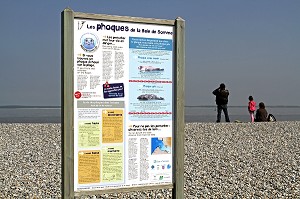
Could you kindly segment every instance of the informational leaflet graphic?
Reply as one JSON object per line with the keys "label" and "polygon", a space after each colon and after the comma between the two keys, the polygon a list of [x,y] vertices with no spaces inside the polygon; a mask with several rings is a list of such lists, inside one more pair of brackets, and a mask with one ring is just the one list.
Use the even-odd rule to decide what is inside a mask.
{"label": "informational leaflet graphic", "polygon": [[102,142],[105,143],[122,143],[123,141],[123,135],[124,121],[124,117],[123,110],[119,110],[105,109],[102,112],[102,132],[103,130],[102,137]]}
{"label": "informational leaflet graphic", "polygon": [[148,121],[167,120],[171,120],[172,114],[172,84],[168,83],[164,83],[150,82],[143,81],[141,82],[130,82],[130,88],[129,100],[130,98],[129,105],[129,116],[130,120],[141,121]]}
{"label": "informational leaflet graphic", "polygon": [[122,83],[118,83],[110,84],[106,83],[104,84],[103,85],[103,93],[104,99],[111,98],[119,98],[124,97],[124,84]]}
{"label": "informational leaflet graphic", "polygon": [[99,147],[100,145],[100,126],[99,121],[80,121],[78,125],[78,147],[83,148],[95,147]]}
{"label": "informational leaflet graphic", "polygon": [[171,154],[172,139],[169,137],[163,137],[165,138],[159,137],[154,137],[152,138],[151,139],[151,155],[156,155],[167,154]]}
{"label": "informational leaflet graphic", "polygon": [[145,38],[143,37],[129,37],[129,59],[130,63],[129,72],[129,89],[130,87],[129,96],[130,100],[129,109],[129,114],[130,120],[142,121],[147,120],[151,121],[158,120],[172,120],[172,68],[172,39]]}
{"label": "informational leaflet graphic", "polygon": [[124,165],[124,158],[123,147],[119,146],[111,146],[103,149],[103,169],[102,176],[103,182],[120,182],[124,183]]}
{"label": "informational leaflet graphic", "polygon": [[172,26],[97,20],[74,19],[74,187],[74,191],[105,189],[166,184],[172,184],[173,130],[173,69],[174,27]]}
{"label": "informational leaflet graphic", "polygon": [[81,184],[100,183],[100,151],[95,151],[79,151],[78,154],[78,183]]}

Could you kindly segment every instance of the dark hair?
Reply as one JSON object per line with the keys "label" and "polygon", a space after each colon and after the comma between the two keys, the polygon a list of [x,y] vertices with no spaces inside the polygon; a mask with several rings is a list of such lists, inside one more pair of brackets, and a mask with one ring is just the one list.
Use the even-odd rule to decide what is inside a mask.
{"label": "dark hair", "polygon": [[248,99],[251,101],[253,101],[253,97],[251,96],[250,95]]}
{"label": "dark hair", "polygon": [[265,104],[262,102],[259,103],[259,108],[265,109]]}
{"label": "dark hair", "polygon": [[221,89],[225,89],[225,84],[223,83],[221,83],[220,86]]}

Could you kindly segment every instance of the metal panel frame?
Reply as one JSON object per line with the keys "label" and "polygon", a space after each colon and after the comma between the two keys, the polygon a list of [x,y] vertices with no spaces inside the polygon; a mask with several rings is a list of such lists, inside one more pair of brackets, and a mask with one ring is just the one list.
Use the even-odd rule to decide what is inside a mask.
{"label": "metal panel frame", "polygon": [[[175,20],[170,20],[122,16],[97,14],[90,14],[78,12],[74,12],[70,8],[66,8],[61,14],[61,103],[62,109],[61,113],[62,121],[61,144],[62,153],[62,162],[61,169],[62,183],[61,187],[62,191],[62,198],[73,198],[76,196],[92,194],[115,193],[147,190],[160,189],[167,189],[172,188],[172,198],[180,199],[184,198],[184,125],[184,86],[185,50],[185,21],[180,17]],[[160,185],[139,187],[86,191],[74,192],[74,96],[73,98],[74,90],[74,32],[74,18],[115,21],[138,23],[142,23],[162,25],[169,25],[175,27],[174,78],[173,102],[174,106],[174,123],[173,172],[173,184],[169,185]]]}

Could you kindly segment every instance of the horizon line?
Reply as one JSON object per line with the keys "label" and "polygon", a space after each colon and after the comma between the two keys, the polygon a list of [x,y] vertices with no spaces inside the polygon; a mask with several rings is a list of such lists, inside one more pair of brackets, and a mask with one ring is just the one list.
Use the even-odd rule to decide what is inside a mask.
{"label": "horizon line", "polygon": [[[183,107],[192,107],[190,108],[195,107],[215,107],[218,105],[186,105]],[[300,105],[269,105],[266,107],[300,107]],[[247,107],[247,105],[228,105],[228,107]]]}
{"label": "horizon line", "polygon": [[[63,106],[59,105],[0,105],[0,108],[60,108]],[[203,107],[207,108],[212,107],[216,107],[216,105],[185,105],[184,107],[188,108],[199,107]],[[289,108],[296,107],[300,107],[300,105],[269,105],[266,107],[285,107]],[[238,107],[236,108],[243,107],[247,107],[244,105],[228,105],[228,107]]]}

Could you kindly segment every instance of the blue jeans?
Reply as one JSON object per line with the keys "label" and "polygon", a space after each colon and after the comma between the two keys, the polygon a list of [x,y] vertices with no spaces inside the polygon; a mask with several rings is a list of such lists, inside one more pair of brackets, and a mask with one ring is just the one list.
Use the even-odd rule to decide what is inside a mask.
{"label": "blue jeans", "polygon": [[225,120],[226,122],[230,122],[230,121],[227,108],[227,104],[223,105],[217,105],[217,121],[215,122],[220,122],[221,120],[221,113],[223,109],[223,111],[225,116]]}

